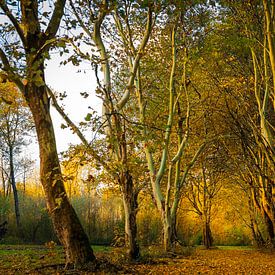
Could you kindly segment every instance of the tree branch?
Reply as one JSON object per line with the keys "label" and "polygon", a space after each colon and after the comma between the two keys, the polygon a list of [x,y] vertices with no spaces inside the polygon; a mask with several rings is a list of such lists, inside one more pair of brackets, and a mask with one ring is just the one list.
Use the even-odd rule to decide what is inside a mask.
{"label": "tree branch", "polygon": [[47,28],[45,32],[46,36],[44,39],[46,40],[54,38],[57,32],[58,31],[62,16],[63,16],[65,4],[66,4],[66,0],[57,0],[55,4],[55,7],[51,18]]}
{"label": "tree branch", "polygon": [[150,6],[148,11],[146,29],[141,43],[139,47],[133,63],[133,66],[130,77],[129,76],[128,82],[126,86],[126,89],[123,95],[116,105],[116,110],[120,110],[124,107],[128,100],[130,96],[131,91],[133,87],[135,78],[136,76],[139,65],[140,60],[142,57],[144,53],[145,48],[149,39],[152,29],[152,16],[153,10],[152,12],[152,7]]}
{"label": "tree branch", "polygon": [[61,107],[58,103],[56,98],[54,94],[50,88],[48,87],[47,86],[47,91],[52,100],[53,105],[58,112],[66,122],[68,126],[72,129],[73,133],[76,133],[78,137],[79,137],[81,141],[87,149],[89,154],[99,163],[103,166],[105,170],[113,176],[117,176],[113,170],[107,165],[105,161],[102,160],[102,159],[95,151],[79,129],[74,123],[68,116]]}
{"label": "tree branch", "polygon": [[184,171],[184,173],[180,182],[180,187],[183,186],[184,183],[188,174],[190,169],[191,169],[201,153],[202,152],[206,145],[206,143],[202,143],[196,152],[191,161],[187,166]]}
{"label": "tree branch", "polygon": [[6,4],[4,0],[0,0],[0,7],[8,18],[9,18],[16,30],[24,46],[25,44],[26,46],[26,41],[25,36],[23,30],[20,25],[16,18],[13,15]]}
{"label": "tree branch", "polygon": [[4,51],[0,48],[0,60],[1,60],[3,65],[3,69],[4,73],[0,71],[0,76],[3,78],[9,79],[10,81],[15,83],[23,94],[24,92],[24,86],[19,75],[15,73],[10,65],[9,61]]}

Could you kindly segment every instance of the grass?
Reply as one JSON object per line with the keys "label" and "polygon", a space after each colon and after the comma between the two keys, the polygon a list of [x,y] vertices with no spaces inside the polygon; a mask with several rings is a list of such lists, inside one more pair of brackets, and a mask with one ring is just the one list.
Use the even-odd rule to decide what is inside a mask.
{"label": "grass", "polygon": [[112,248],[109,246],[96,245],[92,245],[92,248],[95,253],[100,252],[111,252]]}
{"label": "grass", "polygon": [[1,254],[0,262],[1,270],[32,270],[42,265],[53,264],[58,264],[62,263],[64,257],[62,248],[58,246],[51,248],[45,246],[39,245],[0,245],[0,256]]}
{"label": "grass", "polygon": [[255,250],[255,247],[249,246],[217,246],[218,249],[225,250]]}
{"label": "grass", "polygon": [[[271,253],[264,253],[252,247],[246,246],[219,246],[211,250],[202,249],[202,247],[178,249],[176,254],[163,254],[161,247],[157,246],[148,247],[142,249],[145,259],[138,264],[130,263],[122,258],[125,251],[121,248],[113,248],[105,246],[92,246],[97,258],[106,272],[100,274],[116,274],[117,272],[111,269],[112,265],[127,271],[126,274],[147,274],[149,269],[154,274],[205,274],[214,271],[210,274],[274,274],[275,266],[275,255]],[[45,245],[0,245],[0,274],[57,274],[61,271],[61,274],[96,274],[77,270],[73,270],[64,271],[64,253],[62,247],[52,243]]]}

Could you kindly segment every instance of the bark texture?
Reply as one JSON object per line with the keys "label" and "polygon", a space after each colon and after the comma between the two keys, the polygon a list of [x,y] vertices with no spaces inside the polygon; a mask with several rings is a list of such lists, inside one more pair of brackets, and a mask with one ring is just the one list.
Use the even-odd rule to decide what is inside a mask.
{"label": "bark texture", "polygon": [[133,187],[133,182],[132,177],[128,171],[126,173],[122,175],[122,182],[121,180],[123,191],[123,199],[125,215],[125,242],[128,250],[128,254],[130,259],[135,260],[139,258],[140,256],[140,251],[139,246],[137,240],[137,228],[136,217],[138,206],[137,198],[139,193],[135,191]]}
{"label": "bark texture", "polygon": [[57,152],[53,126],[49,111],[49,102],[45,86],[38,87],[31,83],[26,85],[25,92],[26,98],[34,118],[38,139],[40,154],[40,172],[41,182],[43,186],[46,197],[47,205],[55,230],[60,241],[64,247],[66,255],[66,262],[71,263],[82,264],[96,259],[90,246],[88,238],[84,231],[74,210],[68,199],[64,186],[61,171]]}
{"label": "bark texture", "polygon": [[47,26],[43,29],[41,27],[41,16],[39,13],[39,6],[41,1],[35,0],[22,0],[18,2],[18,11],[20,20],[13,13],[14,8],[10,10],[10,5],[9,1],[0,1],[0,6],[5,16],[9,19],[13,26],[18,38],[18,43],[21,43],[23,50],[23,61],[25,65],[24,80],[17,74],[13,64],[9,63],[9,58],[1,47],[0,50],[0,56],[4,65],[3,69],[10,80],[15,82],[25,98],[33,116],[38,139],[40,155],[40,173],[41,181],[45,193],[48,210],[50,215],[57,235],[65,250],[67,263],[80,264],[94,260],[95,258],[87,237],[73,208],[68,199],[64,186],[57,151],[53,126],[50,114],[50,104],[44,76],[44,60],[48,53],[50,48],[56,41],[56,37],[64,11],[66,0],[58,0],[54,1],[54,7]]}

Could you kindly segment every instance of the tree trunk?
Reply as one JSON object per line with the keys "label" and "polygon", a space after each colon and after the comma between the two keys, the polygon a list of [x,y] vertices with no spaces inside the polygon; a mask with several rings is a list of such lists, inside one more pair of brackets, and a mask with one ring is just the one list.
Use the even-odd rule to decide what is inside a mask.
{"label": "tree trunk", "polygon": [[171,242],[173,246],[176,242],[180,243],[177,236],[177,218],[176,214],[178,213],[171,213]]}
{"label": "tree trunk", "polygon": [[167,211],[163,211],[162,217],[163,231],[163,245],[165,252],[169,252],[171,250],[172,244],[172,221],[170,211],[170,209],[167,209]]}
{"label": "tree trunk", "polygon": [[10,181],[13,191],[14,203],[15,211],[16,223],[19,235],[23,234],[22,233],[22,228],[20,218],[20,211],[19,204],[18,193],[16,185],[14,170],[13,154],[13,150],[12,146],[9,146],[9,154],[10,172]]}
{"label": "tree trunk", "polygon": [[212,231],[211,233],[210,221],[207,217],[205,217],[201,219],[203,224],[202,226],[203,244],[207,250],[208,249],[213,245]]}
{"label": "tree trunk", "polygon": [[[174,192],[174,201],[172,205],[171,212],[171,235],[172,233],[171,240],[172,244],[174,244],[177,242],[181,244],[181,243],[178,238],[177,233],[177,218],[178,208],[180,200],[180,188],[177,187],[175,191]],[[178,162],[177,166],[178,172],[180,168],[180,162]]]}
{"label": "tree trunk", "polygon": [[[24,58],[22,58],[23,63],[25,61],[25,79],[21,82],[14,75],[16,70],[5,64],[4,68],[9,75],[16,83],[23,94],[29,106],[33,116],[38,139],[40,155],[40,176],[46,199],[47,207],[53,223],[55,230],[60,241],[64,246],[66,257],[66,263],[82,264],[94,260],[95,258],[88,239],[72,206],[69,201],[65,190],[59,161],[57,152],[53,126],[50,114],[50,107],[44,75],[44,59],[56,37],[63,14],[66,1],[62,0],[55,1],[55,6],[48,25],[41,30],[39,11],[39,1],[22,0],[19,4],[21,17],[19,22],[16,17],[12,17],[12,13],[6,6],[6,1],[0,1],[0,5],[5,15],[13,18],[12,22],[24,48]],[[9,60],[4,53],[4,60]]]}
{"label": "tree trunk", "polygon": [[3,189],[3,197],[7,196],[6,195],[6,181],[4,171],[4,163],[2,153],[1,155],[1,177]]}
{"label": "tree trunk", "polygon": [[258,225],[256,221],[255,220],[251,218],[251,226],[250,226],[252,231],[252,235],[255,242],[258,248],[259,247],[263,247],[263,246],[265,243],[264,238],[263,238],[261,233],[258,227]]}
{"label": "tree trunk", "polygon": [[139,246],[137,240],[137,229],[136,216],[138,208],[138,201],[137,203],[138,192],[134,191],[132,177],[128,171],[127,171],[121,175],[120,181],[122,185],[123,191],[123,200],[125,216],[125,243],[128,250],[128,255],[130,260],[135,260],[139,259],[140,255],[140,251]]}
{"label": "tree trunk", "polygon": [[49,107],[50,107],[45,85],[37,86],[33,83],[28,83],[25,87],[25,96],[29,106],[33,115],[38,139],[40,154],[40,173],[41,181],[46,197],[47,207],[50,215],[57,235],[65,250],[66,258],[66,263],[82,264],[96,259],[90,246],[88,238],[84,231],[82,226],[73,208],[68,199],[64,186],[57,152],[53,126],[50,115]]}
{"label": "tree trunk", "polygon": [[273,222],[264,210],[264,219],[266,227],[266,228],[268,235],[268,242],[272,248],[275,248],[275,236]]}

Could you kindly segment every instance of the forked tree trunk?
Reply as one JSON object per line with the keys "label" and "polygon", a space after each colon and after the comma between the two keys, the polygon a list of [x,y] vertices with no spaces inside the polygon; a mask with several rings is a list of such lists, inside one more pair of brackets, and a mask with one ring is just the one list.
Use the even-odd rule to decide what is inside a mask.
{"label": "forked tree trunk", "polygon": [[137,229],[136,216],[138,208],[138,201],[137,203],[138,192],[134,190],[133,185],[132,177],[128,171],[127,171],[121,175],[120,182],[123,189],[123,200],[125,216],[125,243],[128,250],[129,259],[134,260],[139,259],[140,255],[140,251],[139,246],[137,240]]}
{"label": "forked tree trunk", "polygon": [[[178,208],[180,200],[180,188],[177,188],[174,193],[174,200],[171,209],[171,241],[172,245],[175,245],[177,243],[181,244],[180,240],[178,239],[177,230],[177,220]],[[179,166],[176,168],[180,169],[180,162],[176,165]],[[187,173],[186,174],[187,176]]]}
{"label": "forked tree trunk", "polygon": [[66,263],[82,264],[96,259],[90,246],[89,241],[77,216],[75,211],[69,201],[64,186],[59,161],[56,146],[54,131],[49,109],[50,107],[45,85],[37,87],[34,83],[28,83],[25,87],[25,96],[34,118],[35,125],[38,139],[40,154],[40,173],[41,181],[45,193],[48,210],[51,217],[57,235],[65,250],[66,258]]}

